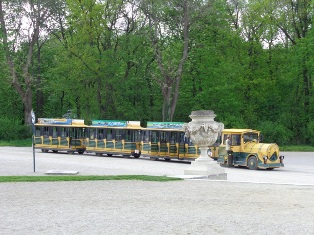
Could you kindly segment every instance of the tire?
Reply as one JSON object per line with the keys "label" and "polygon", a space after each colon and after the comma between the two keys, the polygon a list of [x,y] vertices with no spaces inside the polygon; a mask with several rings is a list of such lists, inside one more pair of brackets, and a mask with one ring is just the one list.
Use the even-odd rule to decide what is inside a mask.
{"label": "tire", "polygon": [[274,170],[274,168],[266,168],[266,170]]}
{"label": "tire", "polygon": [[83,154],[85,152],[83,150],[79,150],[78,152],[79,154]]}
{"label": "tire", "polygon": [[250,157],[248,160],[247,164],[249,169],[252,170],[257,170],[258,168],[258,162],[256,158],[257,157]]}
{"label": "tire", "polygon": [[172,159],[168,158],[164,158],[165,161],[170,161]]}
{"label": "tire", "polygon": [[58,153],[58,150],[53,150],[53,153]]}
{"label": "tire", "polygon": [[136,158],[139,158],[140,156],[141,155],[137,154],[132,157]]}

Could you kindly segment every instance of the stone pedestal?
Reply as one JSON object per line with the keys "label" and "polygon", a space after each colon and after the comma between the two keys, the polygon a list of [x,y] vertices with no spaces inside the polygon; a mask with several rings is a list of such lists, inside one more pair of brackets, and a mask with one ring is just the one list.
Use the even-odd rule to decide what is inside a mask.
{"label": "stone pedestal", "polygon": [[224,125],[213,120],[216,116],[213,111],[209,110],[200,110],[198,111],[192,111],[190,118],[193,120],[184,126],[186,136],[191,138],[192,143],[198,146],[201,152],[200,156],[193,162],[191,164],[189,168],[184,171],[184,175],[200,175],[205,176],[209,179],[226,180],[227,176],[224,169],[215,161],[207,155],[208,146],[209,146],[216,142],[218,136],[224,128]]}
{"label": "stone pedestal", "polygon": [[213,160],[211,161],[198,161],[197,159],[193,162],[191,162],[191,164],[188,168],[184,170],[184,175],[197,175],[204,176],[209,179],[218,180],[227,180],[227,173],[225,173],[225,170]]}

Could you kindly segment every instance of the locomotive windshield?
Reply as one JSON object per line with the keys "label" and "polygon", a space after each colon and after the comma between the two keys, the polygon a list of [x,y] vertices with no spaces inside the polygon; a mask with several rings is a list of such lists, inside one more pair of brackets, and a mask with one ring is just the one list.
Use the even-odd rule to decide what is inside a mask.
{"label": "locomotive windshield", "polygon": [[257,141],[255,142],[259,141],[259,137],[258,133],[244,133],[243,135],[243,139],[244,143],[246,142],[253,141]]}

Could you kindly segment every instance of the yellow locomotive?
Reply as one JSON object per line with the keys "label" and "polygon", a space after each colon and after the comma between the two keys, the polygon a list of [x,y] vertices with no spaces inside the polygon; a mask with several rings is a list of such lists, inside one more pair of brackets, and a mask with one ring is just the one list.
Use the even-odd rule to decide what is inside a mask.
{"label": "yellow locomotive", "polygon": [[[283,162],[284,156],[281,156],[278,145],[274,143],[260,143],[260,131],[248,129],[225,129],[222,133],[222,142],[219,148],[218,153],[218,163],[224,166],[242,166],[247,167],[252,170],[261,169],[265,169],[272,170],[275,168],[283,167],[284,166]],[[227,135],[230,139],[231,150],[228,152],[226,151],[226,147]]]}

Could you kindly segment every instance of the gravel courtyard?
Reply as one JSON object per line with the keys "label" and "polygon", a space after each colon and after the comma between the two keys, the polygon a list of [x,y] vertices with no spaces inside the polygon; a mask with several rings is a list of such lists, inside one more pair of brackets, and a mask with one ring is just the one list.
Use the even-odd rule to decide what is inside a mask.
{"label": "gravel courtyard", "polygon": [[[251,171],[244,169],[226,169],[228,176],[228,181],[197,180],[193,179],[170,182],[117,181],[52,182],[18,183],[0,183],[0,234],[118,234],[242,234],[314,234],[314,187],[311,182],[313,175],[308,167],[303,175],[305,184],[299,183],[270,183],[266,181],[271,178],[269,174],[276,178],[278,174],[285,179],[287,175],[298,176],[298,164],[292,164],[284,170],[264,171]],[[103,161],[111,166],[110,174],[122,174],[113,165],[120,160],[133,167],[133,162],[137,162],[139,175],[151,169],[155,176],[160,164],[161,175],[168,175],[172,166],[174,175],[179,173],[187,164],[167,164],[143,160],[139,161],[132,159],[118,159],[106,160],[94,157],[96,161]],[[20,175],[25,166],[18,165],[21,156],[9,155],[9,148],[0,148],[0,175]],[[39,173],[33,173],[28,169],[26,175],[40,175],[44,167],[44,162],[48,162],[51,170],[61,169],[51,159],[55,158],[52,154],[44,158],[38,153],[38,163]],[[16,152],[22,152],[26,154],[25,158],[32,159],[29,155],[30,150],[15,148]],[[68,161],[68,155],[58,155],[58,162]],[[254,182],[254,178],[258,178],[265,174],[265,182]],[[252,181],[244,182],[244,174],[250,174]],[[73,165],[78,169],[78,158],[72,158]],[[90,172],[91,165],[79,170]],[[132,171],[122,168],[123,173]],[[99,170],[99,166],[94,169],[96,174]],[[151,164],[155,164],[157,168],[153,169]],[[240,173],[242,177],[236,178]]]}
{"label": "gravel courtyard", "polygon": [[283,234],[313,234],[314,228],[314,188],[310,186],[276,185],[222,182],[203,180],[186,180],[178,182],[109,181],[62,182],[54,183],[50,182],[42,183],[0,183],[0,208],[2,212],[0,216],[0,234],[126,234]]}

